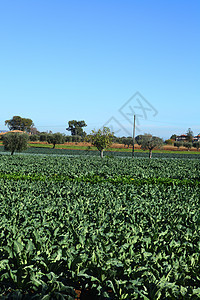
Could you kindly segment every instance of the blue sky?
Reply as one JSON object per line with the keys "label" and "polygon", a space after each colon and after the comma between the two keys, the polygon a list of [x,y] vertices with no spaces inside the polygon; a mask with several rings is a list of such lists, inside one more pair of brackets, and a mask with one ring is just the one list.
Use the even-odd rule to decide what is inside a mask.
{"label": "blue sky", "polygon": [[[190,126],[195,134],[200,133],[200,87],[200,1],[196,0],[191,1],[129,0],[73,1],[61,0],[57,1],[47,0],[9,0],[0,2],[0,100],[1,104],[0,117],[0,130],[5,130],[5,120],[10,119],[15,115],[32,119],[38,130],[68,133],[65,129],[69,120],[85,120],[88,125],[85,130],[89,133],[93,129],[97,129],[106,124],[121,135],[129,135],[132,131],[132,113],[136,113],[137,127],[136,135],[146,132],[165,138],[174,133],[180,134],[185,133]],[[126,112],[122,115],[122,108],[126,105]]]}

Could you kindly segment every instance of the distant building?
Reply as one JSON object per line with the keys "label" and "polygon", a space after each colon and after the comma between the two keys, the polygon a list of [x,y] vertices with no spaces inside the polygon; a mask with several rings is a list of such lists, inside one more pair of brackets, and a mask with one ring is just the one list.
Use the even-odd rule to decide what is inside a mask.
{"label": "distant building", "polygon": [[198,135],[194,137],[192,141],[195,142],[200,142],[200,135]]}
{"label": "distant building", "polygon": [[175,140],[178,141],[184,141],[182,142],[187,141],[187,135],[183,134],[179,136],[177,136]]}

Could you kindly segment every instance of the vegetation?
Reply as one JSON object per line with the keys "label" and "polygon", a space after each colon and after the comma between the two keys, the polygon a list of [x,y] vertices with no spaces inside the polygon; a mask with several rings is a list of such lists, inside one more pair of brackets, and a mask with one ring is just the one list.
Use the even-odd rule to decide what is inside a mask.
{"label": "vegetation", "polygon": [[9,120],[7,120],[5,121],[5,125],[7,125],[10,131],[11,130],[16,130],[25,131],[29,133],[31,130],[31,129],[34,125],[32,120],[27,118],[22,118],[19,116],[13,116],[13,118]]}
{"label": "vegetation", "polygon": [[0,299],[76,299],[75,290],[80,290],[82,298],[92,299],[198,299],[200,294],[199,250],[199,226],[200,160],[179,160],[159,159],[161,160],[106,158],[74,157],[73,159],[61,156],[15,156],[11,159],[5,155],[0,155],[0,164],[5,166],[0,173],[0,193],[1,197],[0,224],[1,237],[0,242]]}
{"label": "vegetation", "polygon": [[167,139],[166,141],[165,139],[165,144],[170,145],[174,145],[174,140],[172,139]]}
{"label": "vegetation", "polygon": [[176,134],[172,134],[170,138],[170,139],[175,140],[177,136]]}
{"label": "vegetation", "polygon": [[39,138],[40,142],[46,142],[47,140],[47,135],[49,135],[45,132],[41,132],[43,133],[40,133]]}
{"label": "vegetation", "polygon": [[78,135],[79,136],[75,135],[73,136],[66,136],[65,138],[66,142],[71,142],[75,143],[84,142],[84,138]]}
{"label": "vegetation", "polygon": [[133,139],[134,138],[130,137],[125,138],[125,136],[122,140],[122,141],[125,147],[126,146],[129,148],[131,144],[132,147],[133,143]]}
{"label": "vegetation", "polygon": [[198,152],[200,147],[200,142],[194,142],[193,144],[193,148],[194,146],[197,150]]}
{"label": "vegetation", "polygon": [[71,135],[74,136],[81,136],[85,137],[86,135],[87,134],[83,131],[83,127],[85,127],[88,125],[84,122],[86,121],[79,121],[73,120],[68,122],[69,127],[67,128],[66,129],[66,130],[71,131]]}
{"label": "vegetation", "polygon": [[3,141],[4,149],[11,152],[11,155],[13,155],[15,151],[19,151],[20,152],[27,149],[28,147],[28,143],[29,137],[27,134],[15,133],[5,133],[7,134],[3,135]]}
{"label": "vegetation", "polygon": [[189,151],[192,147],[193,146],[192,142],[185,142],[184,145],[188,150]]}
{"label": "vegetation", "polygon": [[176,141],[178,142],[174,142],[174,146],[178,148],[178,149],[183,146],[183,142],[181,141]]}
{"label": "vegetation", "polygon": [[[23,151],[24,153],[29,154],[37,155],[38,154],[53,155],[51,154],[58,155],[64,155],[73,157],[74,156],[99,156],[99,151],[94,146],[88,147],[89,146],[71,145],[56,145],[54,149],[52,149],[52,145],[48,144],[29,143],[29,148]],[[196,151],[190,151],[182,150],[176,151],[157,149],[159,150],[154,150],[154,158],[171,158],[169,159],[178,158],[182,158],[195,159],[199,158],[200,152]],[[120,156],[127,157],[132,157],[132,149],[124,148],[119,149],[113,148],[108,148],[104,153],[104,157],[116,157]],[[139,149],[135,149],[135,157],[142,158],[147,158],[149,153],[147,149],[146,151]],[[0,151],[1,153],[5,152],[4,147],[0,145]]]}
{"label": "vegetation", "polygon": [[187,136],[187,142],[192,142],[194,135],[192,130],[190,129],[192,128],[188,128],[188,130],[186,134]]}
{"label": "vegetation", "polygon": [[102,131],[100,128],[98,131],[93,130],[91,134],[91,135],[88,136],[86,140],[96,147],[100,152],[100,157],[103,158],[103,151],[112,145],[113,135],[108,127],[103,127]]}
{"label": "vegetation", "polygon": [[47,141],[49,144],[53,144],[53,148],[55,148],[55,145],[58,144],[63,144],[65,141],[65,137],[60,133],[56,133],[52,134],[48,134],[47,137]]}
{"label": "vegetation", "polygon": [[32,134],[29,136],[29,140],[32,141],[39,141],[40,140],[40,136],[36,134]]}
{"label": "vegetation", "polygon": [[149,134],[144,134],[146,135],[140,136],[137,140],[138,144],[141,145],[141,149],[145,150],[149,150],[149,158],[153,157],[152,156],[152,150],[156,148],[160,148],[163,144],[163,140],[161,138],[154,136],[153,136]]}

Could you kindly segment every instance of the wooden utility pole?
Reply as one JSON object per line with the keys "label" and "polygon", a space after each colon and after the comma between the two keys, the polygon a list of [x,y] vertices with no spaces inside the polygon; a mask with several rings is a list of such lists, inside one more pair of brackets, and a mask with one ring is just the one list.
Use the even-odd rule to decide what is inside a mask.
{"label": "wooden utility pole", "polygon": [[136,115],[134,115],[133,129],[133,147],[132,154],[132,158],[134,158],[134,151],[135,137],[135,125]]}

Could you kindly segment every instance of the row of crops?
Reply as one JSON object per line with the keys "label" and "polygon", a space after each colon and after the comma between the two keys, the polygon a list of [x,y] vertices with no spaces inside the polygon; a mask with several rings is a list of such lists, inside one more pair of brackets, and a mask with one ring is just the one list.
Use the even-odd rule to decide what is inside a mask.
{"label": "row of crops", "polygon": [[[99,151],[87,150],[82,150],[60,149],[55,149],[43,147],[31,147],[26,150],[22,152],[22,154],[45,155],[55,155],[76,156],[99,156]],[[178,151],[174,151],[173,153],[169,153],[164,151],[160,153],[156,152],[153,153],[153,158],[162,158],[195,159],[199,159],[200,157],[200,152],[198,153],[189,152],[186,154],[187,153],[182,153]],[[114,157],[119,157],[132,158],[132,152],[121,151],[117,150],[119,151],[106,151],[104,152],[104,156],[113,158]],[[135,157],[138,158],[148,158],[149,156],[148,151],[136,151],[135,153]],[[9,154],[10,156],[10,152],[5,151],[3,146],[0,146],[0,153],[3,154]]]}
{"label": "row of crops", "polygon": [[200,159],[159,159],[149,160],[141,158],[133,160],[129,159],[108,157],[102,160],[97,157],[84,156],[70,157],[62,156],[0,155],[0,299],[77,299],[76,290],[84,299],[200,299],[200,293],[200,176]]}

